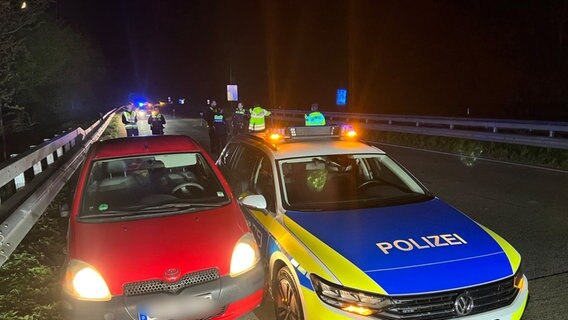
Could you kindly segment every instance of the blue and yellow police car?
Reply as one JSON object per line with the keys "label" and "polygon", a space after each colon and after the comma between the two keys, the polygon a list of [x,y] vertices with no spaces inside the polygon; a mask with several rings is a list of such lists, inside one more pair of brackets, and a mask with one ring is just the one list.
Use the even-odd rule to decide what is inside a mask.
{"label": "blue and yellow police car", "polygon": [[237,135],[226,146],[217,162],[241,203],[261,250],[271,294],[274,299],[277,319],[432,319],[505,320],[521,318],[528,300],[528,284],[521,267],[521,258],[518,252],[500,236],[434,196],[415,178],[382,150],[356,139],[356,134],[350,126],[289,127],[261,134]]}

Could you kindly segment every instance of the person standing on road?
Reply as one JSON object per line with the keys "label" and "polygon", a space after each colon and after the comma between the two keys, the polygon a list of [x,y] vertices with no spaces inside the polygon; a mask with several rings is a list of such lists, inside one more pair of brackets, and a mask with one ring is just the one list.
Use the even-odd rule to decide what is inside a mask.
{"label": "person standing on road", "polygon": [[163,135],[164,133],[163,129],[166,123],[166,121],[164,117],[160,112],[159,108],[158,107],[154,107],[154,109],[148,119],[148,123],[150,126],[153,135]]}
{"label": "person standing on road", "polygon": [[311,106],[311,111],[310,113],[305,115],[305,126],[325,126],[326,124],[325,116],[317,109],[319,109],[319,105],[315,103],[314,102]]}
{"label": "person standing on road", "polygon": [[125,126],[126,131],[127,133],[127,137],[134,136],[138,136],[139,134],[137,123],[137,114],[133,103],[129,103],[127,107],[127,110],[123,111],[122,116],[122,121]]}
{"label": "person standing on road", "polygon": [[261,132],[265,130],[266,129],[265,118],[271,114],[270,111],[267,110],[261,107],[260,105],[256,104],[253,108],[249,109],[250,116],[249,125],[249,131],[252,132]]}
{"label": "person standing on road", "polygon": [[227,141],[227,125],[226,121],[224,117],[224,110],[216,105],[216,101],[213,100],[210,105],[206,119],[209,128],[210,148],[212,155],[218,155],[224,147]]}
{"label": "person standing on road", "polygon": [[248,117],[244,108],[243,103],[239,102],[237,107],[233,114],[231,121],[232,133],[233,135],[244,134],[246,131],[246,125],[248,121]]}

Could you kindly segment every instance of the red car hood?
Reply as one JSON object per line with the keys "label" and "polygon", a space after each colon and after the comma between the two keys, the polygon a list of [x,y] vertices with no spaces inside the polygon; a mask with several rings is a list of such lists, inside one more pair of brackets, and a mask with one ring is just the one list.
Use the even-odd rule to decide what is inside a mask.
{"label": "red car hood", "polygon": [[164,273],[167,269],[176,268],[180,270],[181,275],[192,272],[212,268],[218,268],[221,275],[229,274],[232,251],[236,243],[248,229],[240,210],[234,203],[221,208],[162,217],[119,222],[101,223],[87,223],[75,222],[70,232],[70,259],[78,259],[95,267],[106,281],[112,295],[119,295],[123,293],[123,284],[153,279],[164,279]]}

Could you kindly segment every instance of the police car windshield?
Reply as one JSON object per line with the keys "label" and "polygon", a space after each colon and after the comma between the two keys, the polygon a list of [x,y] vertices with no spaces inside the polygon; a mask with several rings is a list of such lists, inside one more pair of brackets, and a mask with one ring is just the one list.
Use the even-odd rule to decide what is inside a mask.
{"label": "police car windshield", "polygon": [[191,206],[192,210],[203,210],[225,204],[229,202],[227,195],[212,169],[200,153],[181,153],[175,154],[148,155],[133,157],[95,161],[91,167],[89,176],[85,186],[79,218],[97,217],[98,220],[106,214],[112,219],[113,213],[127,214],[131,216],[146,215],[150,212],[145,208],[161,208],[160,213],[168,210],[172,213],[178,213],[185,203]]}
{"label": "police car windshield", "polygon": [[308,211],[315,211],[363,208],[409,203],[427,200],[433,198],[428,192],[388,156],[384,154],[362,154],[360,155],[327,155],[288,159],[279,161],[281,183],[283,191],[283,205],[287,210]]}

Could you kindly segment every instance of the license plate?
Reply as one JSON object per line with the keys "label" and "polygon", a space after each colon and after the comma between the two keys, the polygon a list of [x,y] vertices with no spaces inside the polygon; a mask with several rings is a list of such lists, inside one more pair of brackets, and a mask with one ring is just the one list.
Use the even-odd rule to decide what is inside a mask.
{"label": "license plate", "polygon": [[193,318],[197,319],[206,318],[210,315],[213,309],[213,306],[210,299],[190,298],[191,299],[186,298],[182,299],[171,297],[167,299],[152,301],[142,307],[139,307],[138,320],[169,319],[182,319]]}

